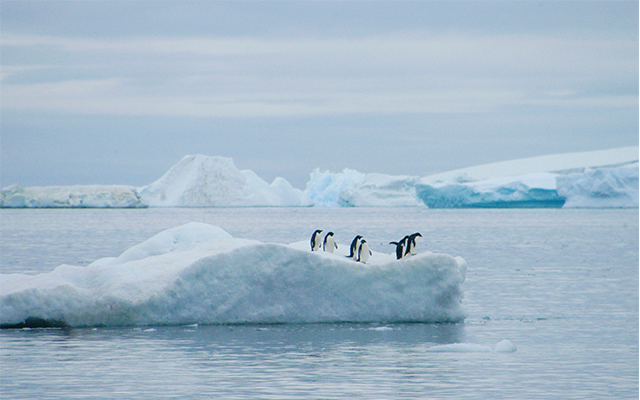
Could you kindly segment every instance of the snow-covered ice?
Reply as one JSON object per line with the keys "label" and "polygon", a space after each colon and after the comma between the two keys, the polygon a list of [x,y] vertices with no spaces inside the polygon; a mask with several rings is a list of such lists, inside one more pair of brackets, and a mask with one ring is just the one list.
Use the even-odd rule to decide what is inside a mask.
{"label": "snow-covered ice", "polygon": [[638,207],[638,147],[627,147],[618,149],[537,157],[478,166],[425,177],[411,176],[393,176],[378,174],[364,174],[357,171],[346,169],[341,173],[321,172],[318,168],[312,172],[305,191],[314,201],[316,206],[426,206],[434,208],[483,207]]}
{"label": "snow-covered ice", "polygon": [[136,187],[120,185],[88,185],[32,187],[23,188],[15,184],[0,190],[0,207],[9,208],[143,208],[149,206],[142,197]]}
{"label": "snow-covered ice", "polygon": [[284,178],[278,177],[270,185],[251,170],[238,170],[231,158],[196,155],[186,156],[155,182],[143,187],[94,185],[86,186],[22,188],[14,184],[0,191],[0,207],[250,207],[254,206],[385,207],[403,207],[426,206],[433,208],[478,207],[638,207],[638,146],[608,150],[544,156],[482,165],[424,177],[407,175],[397,176],[375,173],[363,173],[347,168],[338,173],[314,169],[304,191],[294,188]]}
{"label": "snow-covered ice", "polygon": [[0,274],[0,325],[7,327],[34,323],[75,326],[173,325],[235,323],[386,322],[416,321],[425,322],[455,322],[465,318],[461,303],[467,264],[462,258],[427,252],[398,261],[392,254],[373,253],[367,265],[344,257],[349,245],[340,243],[336,253],[310,252],[308,239],[288,245],[234,238],[219,227],[200,223],[190,223],[161,233],[113,258],[100,259],[87,266],[61,265],[51,272],[37,275]]}
{"label": "snow-covered ice", "polygon": [[241,171],[236,167],[231,158],[199,155],[190,155],[184,157],[179,163],[175,165],[157,181],[147,186],[140,188],[140,193],[151,206],[158,207],[218,207],[241,206],[313,206],[312,200],[300,190],[293,188],[284,178],[276,178],[271,185],[260,178],[253,171],[247,170]]}

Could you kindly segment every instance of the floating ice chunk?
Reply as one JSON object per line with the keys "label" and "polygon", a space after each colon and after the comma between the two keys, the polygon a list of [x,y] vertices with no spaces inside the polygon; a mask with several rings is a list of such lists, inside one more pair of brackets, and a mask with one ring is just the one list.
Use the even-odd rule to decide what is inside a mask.
{"label": "floating ice chunk", "polygon": [[424,253],[399,262],[390,255],[375,253],[366,265],[337,254],[309,251],[305,240],[304,250],[289,246],[232,238],[218,227],[192,223],[161,233],[115,258],[84,267],[63,265],[51,272],[37,275],[0,274],[0,327],[40,326],[133,326],[241,323],[380,322],[458,322],[465,318],[461,303],[467,263],[461,258],[443,254]]}
{"label": "floating ice chunk", "polygon": [[494,352],[508,353],[517,351],[517,350],[516,346],[512,344],[509,340],[504,339],[496,344],[493,349]]}

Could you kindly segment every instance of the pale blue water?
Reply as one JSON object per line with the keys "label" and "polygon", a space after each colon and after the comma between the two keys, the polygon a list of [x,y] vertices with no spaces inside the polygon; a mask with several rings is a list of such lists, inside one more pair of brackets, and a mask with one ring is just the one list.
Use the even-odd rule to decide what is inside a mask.
{"label": "pale blue water", "polygon": [[[357,233],[366,235],[374,250],[391,252],[395,249],[385,244],[417,230],[425,236],[418,249],[460,255],[469,262],[464,303],[469,317],[462,324],[373,324],[265,325],[25,330],[0,331],[0,399],[50,398],[55,399],[92,398],[137,399],[166,398],[405,398],[638,399],[638,210],[449,210],[364,208],[348,209],[251,209],[42,210],[0,210],[2,233],[0,260],[1,273],[35,273],[49,271],[62,263],[85,265],[101,257],[114,256],[163,230],[194,220],[219,225],[236,237],[284,243],[307,239],[315,228],[333,229],[339,242],[347,242]],[[437,344],[470,343],[491,346],[505,338],[519,349],[513,353],[431,353],[425,350]]]}

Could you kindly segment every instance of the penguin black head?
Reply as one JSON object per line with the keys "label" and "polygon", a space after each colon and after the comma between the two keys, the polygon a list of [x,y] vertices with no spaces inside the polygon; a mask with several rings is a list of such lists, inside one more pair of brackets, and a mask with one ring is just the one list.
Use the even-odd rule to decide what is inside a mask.
{"label": "penguin black head", "polygon": [[416,238],[418,237],[422,237],[422,235],[418,232],[415,233],[410,235],[406,237],[405,236],[406,242],[406,247],[404,255],[407,256],[405,255],[416,254],[412,252],[416,246]]}
{"label": "penguin black head", "polygon": [[333,236],[335,234],[332,232],[328,232],[325,236],[323,241],[323,245],[325,245],[327,241],[328,238]]}

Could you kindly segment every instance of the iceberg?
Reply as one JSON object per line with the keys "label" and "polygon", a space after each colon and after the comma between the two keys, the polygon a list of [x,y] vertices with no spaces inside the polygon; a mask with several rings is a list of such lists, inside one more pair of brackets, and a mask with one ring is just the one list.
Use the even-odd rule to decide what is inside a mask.
{"label": "iceberg", "polygon": [[258,207],[262,206],[279,207],[403,207],[466,208],[595,207],[638,207],[638,146],[598,151],[552,155],[500,162],[451,171],[425,177],[405,175],[396,176],[378,173],[364,173],[348,168],[338,173],[314,169],[304,191],[294,188],[283,178],[277,177],[270,185],[251,170],[239,170],[231,158],[196,155],[188,155],[170,169],[158,180],[144,187],[105,185],[32,187],[26,189],[14,184],[0,191],[0,207]]}
{"label": "iceberg", "polygon": [[23,188],[15,184],[0,190],[0,208],[141,208],[148,207],[147,202],[141,197],[137,188],[131,186],[117,185],[88,185],[31,187]]}
{"label": "iceberg", "polygon": [[258,207],[262,206],[283,207],[304,207],[313,205],[313,200],[300,190],[292,187],[290,183],[283,178],[277,177],[270,185],[251,170],[238,170],[230,158],[199,155],[187,155],[155,182],[139,188],[130,186],[114,185],[52,186],[23,188],[17,185],[8,186],[0,191],[0,208],[49,208],[53,207],[98,208],[187,207]]}
{"label": "iceberg", "polygon": [[305,192],[314,202],[315,206],[368,207],[399,207],[418,206],[422,204],[416,195],[415,186],[419,181],[419,177],[403,176],[395,176],[375,173],[365,174],[346,168],[342,173],[336,174],[315,169],[311,174]]}
{"label": "iceberg", "polygon": [[421,200],[431,208],[558,208],[564,205],[566,199],[557,194],[556,175],[548,173],[540,173],[513,177],[492,178],[476,182],[471,182],[446,184],[417,184],[416,190]]}
{"label": "iceberg", "polygon": [[270,206],[313,206],[313,201],[305,194],[301,190],[293,188],[285,179],[278,177],[270,185],[250,170],[241,171],[236,167],[231,158],[199,155],[188,155],[175,165],[157,181],[139,189],[142,197],[153,207],[207,207]]}
{"label": "iceberg", "polygon": [[0,326],[4,328],[63,326],[77,327],[263,323],[373,322],[458,322],[466,318],[461,304],[467,263],[460,257],[426,252],[398,261],[393,254],[374,253],[367,264],[357,262],[339,253],[310,252],[307,240],[287,245],[235,238],[217,226],[193,222],[163,232],[128,250],[118,257],[100,259],[87,266],[62,265],[50,272],[37,275],[13,274],[0,274]]}
{"label": "iceberg", "polygon": [[345,169],[342,173],[320,172],[319,168],[312,172],[305,193],[314,200],[316,206],[427,206],[431,208],[491,208],[596,207],[638,207],[638,147],[626,147],[617,149],[536,157],[477,166],[424,177],[412,176],[394,176],[379,174],[364,174],[357,171]]}
{"label": "iceberg", "polygon": [[564,207],[577,207],[586,208],[593,207],[626,208],[638,207],[639,201],[639,173],[638,162],[621,167],[593,169],[578,173],[570,173],[557,176],[558,194],[567,199]]}

